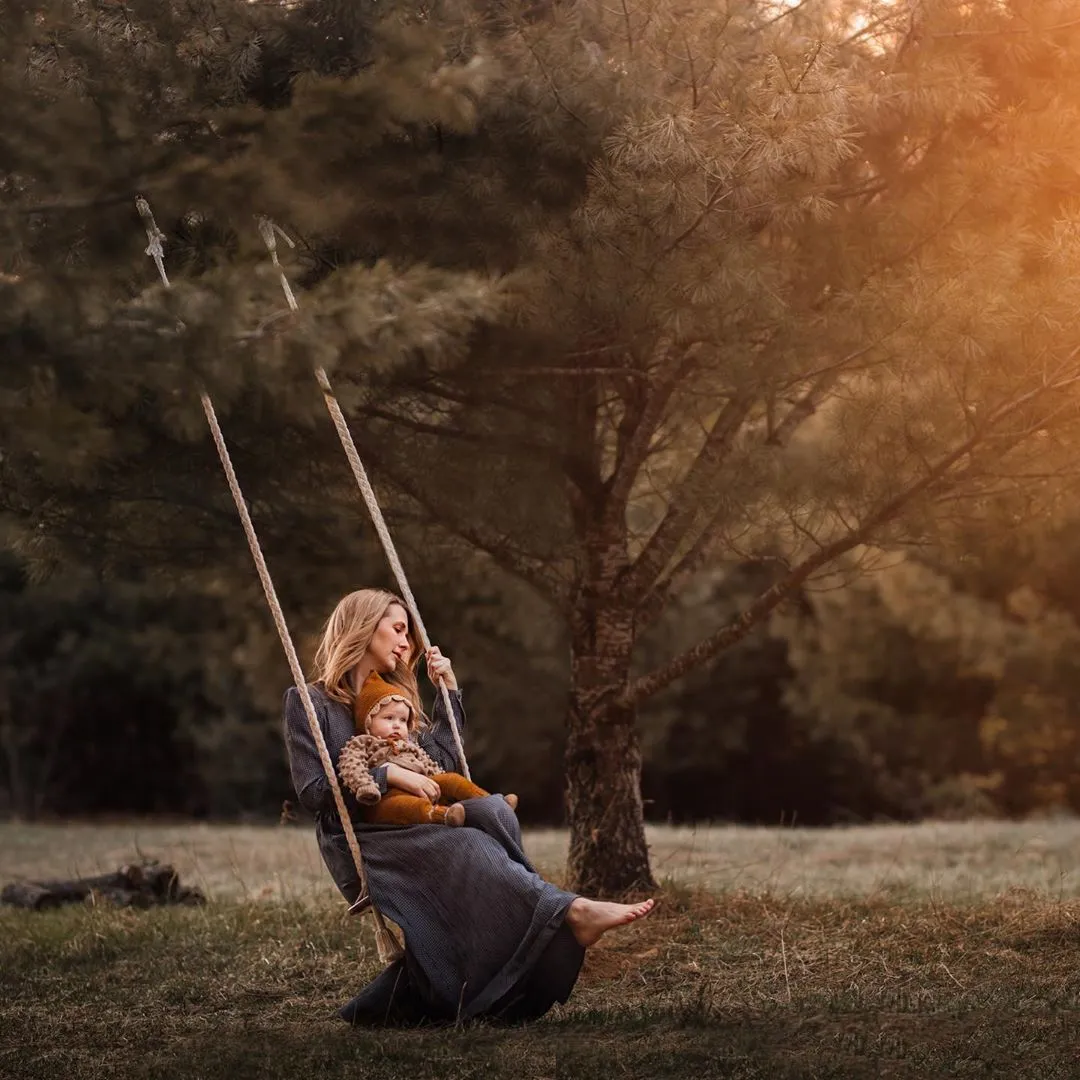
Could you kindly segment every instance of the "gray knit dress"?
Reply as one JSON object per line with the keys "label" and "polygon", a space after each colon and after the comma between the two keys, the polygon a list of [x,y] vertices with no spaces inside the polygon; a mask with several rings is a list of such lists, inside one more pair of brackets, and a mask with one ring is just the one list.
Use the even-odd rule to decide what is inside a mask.
{"label": "gray knit dress", "polygon": [[[349,1023],[370,1025],[445,1022],[481,1018],[512,1023],[536,1018],[570,995],[585,953],[564,922],[574,896],[541,879],[524,853],[517,818],[500,795],[465,801],[466,823],[461,829],[443,825],[379,826],[359,821],[360,804],[342,787],[361,848],[372,897],[379,910],[405,931],[405,958],[389,966],[339,1012]],[[333,880],[350,904],[359,894],[359,881],[297,690],[290,687],[283,700],[284,731],[293,782],[300,804],[314,814],[320,851]],[[351,710],[312,685],[310,691],[330,756],[335,762],[346,741],[356,732]],[[448,772],[458,768],[440,694],[430,727],[419,735],[420,746]],[[451,695],[461,732],[466,721],[459,692]],[[386,765],[371,771],[381,793],[386,791]]]}

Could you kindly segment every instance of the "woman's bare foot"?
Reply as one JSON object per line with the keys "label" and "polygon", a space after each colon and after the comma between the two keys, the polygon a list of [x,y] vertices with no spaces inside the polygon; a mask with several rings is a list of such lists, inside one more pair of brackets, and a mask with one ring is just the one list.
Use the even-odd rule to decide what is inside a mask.
{"label": "woman's bare foot", "polygon": [[654,898],[635,905],[597,901],[578,897],[571,904],[566,917],[566,921],[579,944],[585,947],[593,945],[605,932],[619,926],[626,925],[646,916],[653,910],[655,903]]}
{"label": "woman's bare foot", "polygon": [[447,807],[443,819],[443,823],[448,826],[457,827],[463,826],[465,822],[465,808],[459,801]]}
{"label": "woman's bare foot", "polygon": [[519,799],[517,795],[512,793],[503,795],[505,801],[512,811],[516,811],[519,803]]}

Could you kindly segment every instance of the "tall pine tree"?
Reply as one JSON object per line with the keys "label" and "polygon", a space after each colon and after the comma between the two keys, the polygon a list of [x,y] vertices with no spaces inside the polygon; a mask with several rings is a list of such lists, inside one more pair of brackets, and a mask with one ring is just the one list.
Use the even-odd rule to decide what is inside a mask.
{"label": "tall pine tree", "polygon": [[[329,437],[309,430],[319,404],[307,386],[313,362],[332,369],[375,477],[427,518],[537,588],[566,619],[572,649],[567,753],[571,881],[582,890],[616,892],[651,883],[642,819],[635,709],[646,698],[737,640],[800,585],[858,546],[924,539],[953,517],[1005,498],[1025,507],[1053,497],[1072,450],[1080,357],[1069,327],[1080,297],[1076,217],[1080,3],[972,1],[677,4],[660,0],[614,9],[589,1],[551,6],[436,7],[373,29],[346,7],[249,5],[21,5],[23,32],[6,39],[2,79],[17,120],[2,136],[6,274],[0,317],[8,357],[3,428],[8,510],[25,525],[23,545],[140,543],[204,561],[226,505],[209,490],[189,388],[198,379],[224,401],[263,524],[312,566],[343,557],[345,534],[322,519],[346,497]],[[654,671],[636,671],[633,644],[698,568],[723,559],[770,559],[777,573],[739,616]],[[131,234],[135,191],[152,196],[174,254],[175,290],[149,288]],[[301,242],[289,269],[302,291],[298,317],[285,316],[249,218],[267,213]]]}

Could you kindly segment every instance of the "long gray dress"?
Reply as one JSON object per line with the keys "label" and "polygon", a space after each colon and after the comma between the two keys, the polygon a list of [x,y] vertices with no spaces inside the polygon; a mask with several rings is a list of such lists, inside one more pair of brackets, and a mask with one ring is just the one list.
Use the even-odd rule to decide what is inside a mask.
{"label": "long gray dress", "polygon": [[[457,829],[443,825],[379,826],[359,821],[359,804],[343,789],[360,845],[373,901],[382,913],[404,929],[405,959],[391,965],[340,1011],[343,1019],[354,1024],[408,1023],[482,1018],[517,1021],[535,1018],[569,997],[585,953],[564,922],[574,896],[541,879],[525,855],[517,819],[500,795],[465,801],[466,825]],[[294,788],[301,805],[314,814],[321,856],[338,887],[350,904],[359,894],[359,881],[297,690],[290,687],[283,700],[284,730]],[[355,731],[351,710],[314,686],[309,687],[332,761]],[[435,705],[432,726],[419,734],[419,744],[446,771],[458,770],[442,700]],[[466,723],[459,692],[451,695],[460,732]],[[386,791],[386,766],[371,771],[381,791]]]}

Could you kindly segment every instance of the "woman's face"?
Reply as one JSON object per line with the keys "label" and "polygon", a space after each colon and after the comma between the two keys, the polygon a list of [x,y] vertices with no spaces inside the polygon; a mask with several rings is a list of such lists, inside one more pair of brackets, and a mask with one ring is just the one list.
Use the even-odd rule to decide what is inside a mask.
{"label": "woman's face", "polygon": [[390,605],[376,628],[365,656],[373,662],[375,670],[381,673],[393,673],[399,665],[407,662],[411,646],[407,635],[409,626],[407,614],[401,605],[395,603]]}

